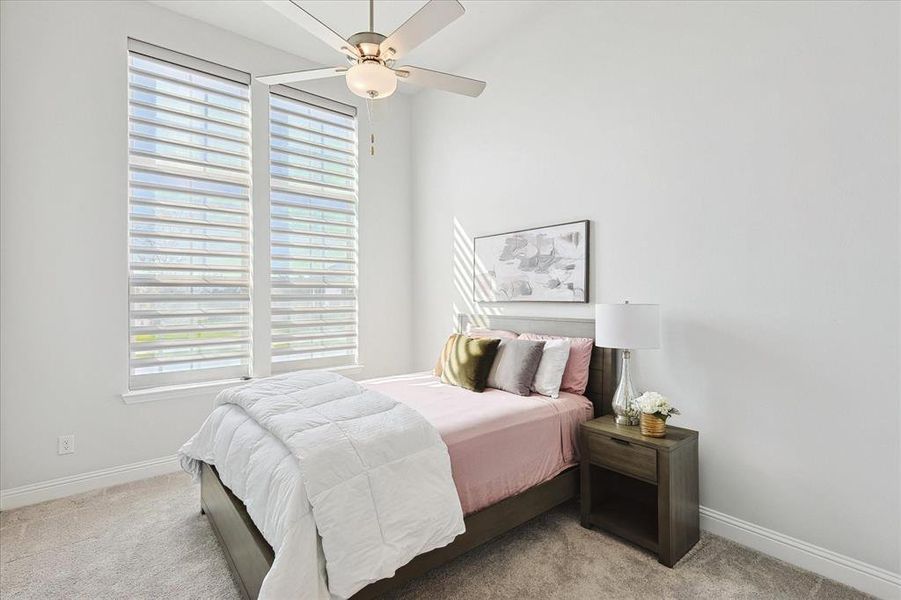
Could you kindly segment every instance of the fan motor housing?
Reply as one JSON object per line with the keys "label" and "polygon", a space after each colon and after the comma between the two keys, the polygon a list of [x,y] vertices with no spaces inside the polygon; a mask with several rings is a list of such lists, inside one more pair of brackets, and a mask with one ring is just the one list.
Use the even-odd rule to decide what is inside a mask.
{"label": "fan motor housing", "polygon": [[349,37],[347,41],[354,46],[359,49],[363,59],[376,59],[385,60],[389,57],[380,57],[380,44],[387,37],[381,34],[373,32],[359,32]]}

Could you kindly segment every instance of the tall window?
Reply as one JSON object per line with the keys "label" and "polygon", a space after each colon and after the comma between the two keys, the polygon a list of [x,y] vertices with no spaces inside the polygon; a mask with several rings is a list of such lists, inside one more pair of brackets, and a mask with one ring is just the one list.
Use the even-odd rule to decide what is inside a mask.
{"label": "tall window", "polygon": [[298,369],[347,365],[355,362],[357,350],[357,140],[355,108],[286,87],[277,86],[270,94],[271,268],[272,364],[274,372]]}
{"label": "tall window", "polygon": [[136,41],[129,40],[129,385],[133,389],[248,376],[251,362],[250,317],[250,225],[250,126],[249,75]]}

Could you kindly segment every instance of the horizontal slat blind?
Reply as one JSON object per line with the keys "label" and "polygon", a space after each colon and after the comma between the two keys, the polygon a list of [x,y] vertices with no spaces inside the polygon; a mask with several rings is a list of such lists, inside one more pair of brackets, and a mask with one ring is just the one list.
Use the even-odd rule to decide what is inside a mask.
{"label": "horizontal slat blind", "polygon": [[356,121],[352,107],[343,110],[336,102],[310,102],[310,96],[276,87],[270,98],[271,262],[272,363],[274,372],[354,364],[357,353],[357,140]]}
{"label": "horizontal slat blind", "polygon": [[227,79],[218,64],[202,71],[203,61],[188,56],[180,65],[174,52],[154,53],[151,45],[130,43],[129,62],[129,277],[130,389],[136,389],[248,376],[251,362],[250,250],[250,115],[249,88],[243,76]]}

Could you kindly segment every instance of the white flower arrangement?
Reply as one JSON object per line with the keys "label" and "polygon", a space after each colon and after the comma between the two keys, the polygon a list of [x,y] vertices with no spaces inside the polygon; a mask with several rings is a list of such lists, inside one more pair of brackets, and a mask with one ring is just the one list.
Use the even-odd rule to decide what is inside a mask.
{"label": "white flower arrangement", "polygon": [[646,392],[636,399],[636,401],[642,413],[655,415],[664,420],[672,415],[681,413],[676,408],[672,406],[667,398],[656,392]]}
{"label": "white flower arrangement", "polygon": [[624,415],[636,422],[639,418],[642,411],[641,410],[637,403],[637,397],[635,401],[627,406],[624,411]]}

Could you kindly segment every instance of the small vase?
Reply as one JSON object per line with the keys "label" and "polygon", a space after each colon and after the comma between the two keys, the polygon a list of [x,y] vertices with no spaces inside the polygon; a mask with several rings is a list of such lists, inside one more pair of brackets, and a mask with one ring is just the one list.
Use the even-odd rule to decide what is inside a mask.
{"label": "small vase", "polygon": [[646,413],[642,413],[640,417],[640,431],[642,435],[657,438],[663,438],[666,434],[666,421],[658,416]]}

